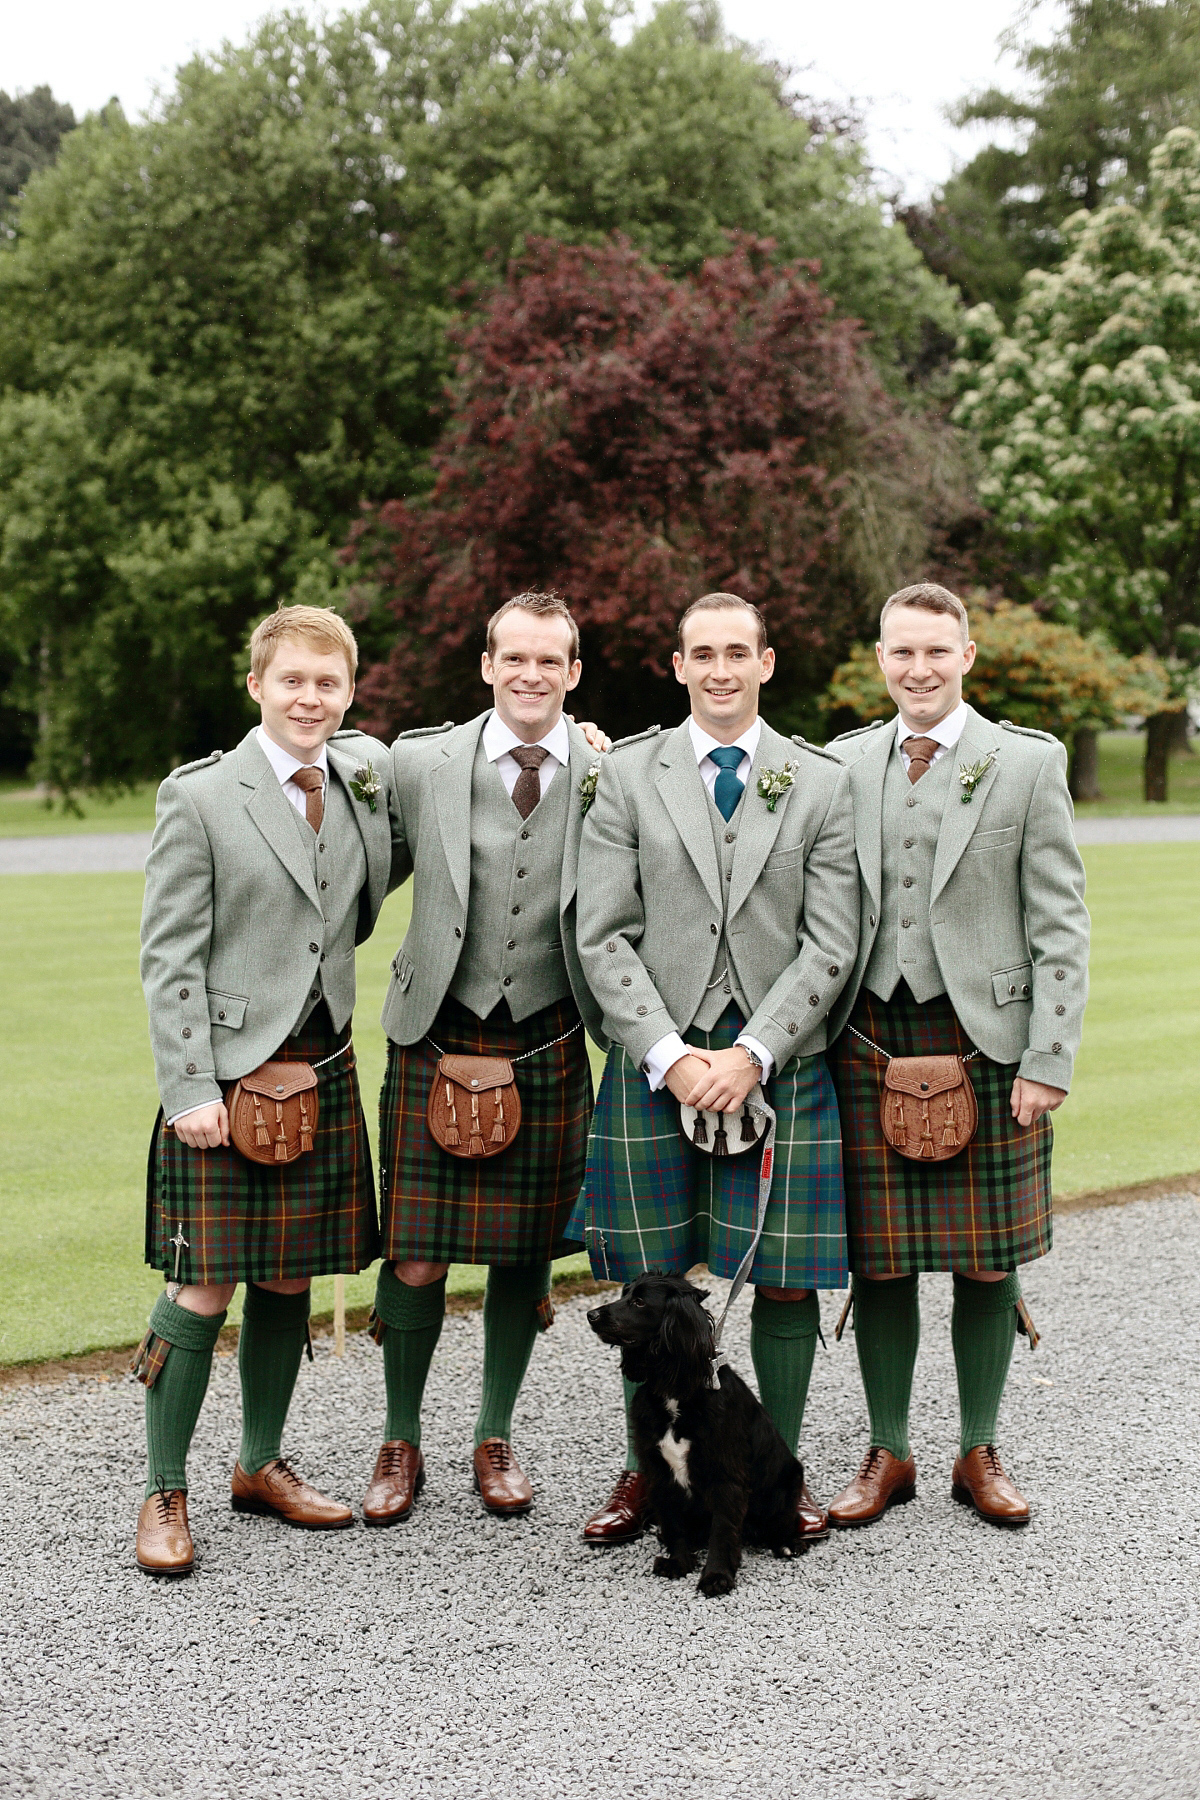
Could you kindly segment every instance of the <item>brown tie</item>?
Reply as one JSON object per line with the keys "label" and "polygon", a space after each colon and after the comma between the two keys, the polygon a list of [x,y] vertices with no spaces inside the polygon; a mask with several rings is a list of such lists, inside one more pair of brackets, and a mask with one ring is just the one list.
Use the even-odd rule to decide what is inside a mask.
{"label": "brown tie", "polygon": [[513,748],[510,753],[522,770],[512,791],[512,799],[523,820],[527,819],[541,799],[540,767],[549,753],[544,747]]}
{"label": "brown tie", "polygon": [[911,736],[902,741],[902,748],[909,757],[908,779],[914,784],[930,769],[933,758],[940,746],[937,740],[927,737]]}
{"label": "brown tie", "polygon": [[323,819],[324,803],[323,798],[324,774],[320,767],[306,766],[295,771],[290,779],[305,792],[305,814],[307,822],[316,833],[320,830]]}

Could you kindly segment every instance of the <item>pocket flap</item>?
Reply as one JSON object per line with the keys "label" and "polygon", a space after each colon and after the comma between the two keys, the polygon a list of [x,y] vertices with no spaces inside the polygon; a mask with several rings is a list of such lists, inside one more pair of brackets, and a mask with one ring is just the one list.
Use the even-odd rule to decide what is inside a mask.
{"label": "pocket flap", "polygon": [[285,1100],[297,1093],[317,1087],[317,1074],[311,1066],[302,1062],[271,1061],[264,1064],[239,1079],[244,1090],[278,1101]]}
{"label": "pocket flap", "polygon": [[512,1063],[506,1058],[456,1054],[446,1054],[439,1060],[438,1069],[440,1075],[468,1091],[482,1091],[512,1084],[515,1078]]}
{"label": "pocket flap", "polygon": [[915,1058],[893,1058],[888,1064],[885,1075],[885,1086],[891,1090],[909,1094],[919,1098],[946,1092],[958,1086],[966,1079],[965,1071],[959,1056],[930,1056]]}
{"label": "pocket flap", "polygon": [[1007,969],[992,973],[994,999],[999,1006],[1018,1001],[1030,1001],[1032,994],[1032,963],[1026,963]]}
{"label": "pocket flap", "polygon": [[245,1013],[248,1001],[246,997],[209,989],[206,993],[210,1023],[236,1029],[243,1027]]}

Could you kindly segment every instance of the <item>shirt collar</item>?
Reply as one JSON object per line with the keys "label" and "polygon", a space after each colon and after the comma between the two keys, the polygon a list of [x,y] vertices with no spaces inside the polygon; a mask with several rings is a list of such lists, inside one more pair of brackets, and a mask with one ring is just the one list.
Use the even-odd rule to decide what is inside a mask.
{"label": "shirt collar", "polygon": [[256,733],[257,739],[281,785],[290,779],[298,769],[308,766],[320,767],[328,784],[328,768],[327,747],[323,743],[318,757],[313,764],[308,764],[277,744],[260,724]]}
{"label": "shirt collar", "polygon": [[967,723],[969,712],[966,702],[961,699],[954,710],[935,725],[915,731],[906,725],[898,714],[896,720],[896,742],[899,747],[909,736],[925,736],[946,747],[952,747],[959,741]]}
{"label": "shirt collar", "polygon": [[483,729],[482,740],[485,753],[489,762],[494,762],[515,748],[542,747],[562,765],[568,765],[570,758],[570,741],[566,719],[561,713],[556,723],[535,746],[530,746],[515,734],[493,709]]}
{"label": "shirt collar", "polygon": [[[691,717],[689,721],[689,731],[698,764],[714,749],[721,747],[720,741],[710,735]],[[735,740],[735,745],[748,754],[752,762],[758,746],[762,722],[760,718],[756,718],[745,732]]]}

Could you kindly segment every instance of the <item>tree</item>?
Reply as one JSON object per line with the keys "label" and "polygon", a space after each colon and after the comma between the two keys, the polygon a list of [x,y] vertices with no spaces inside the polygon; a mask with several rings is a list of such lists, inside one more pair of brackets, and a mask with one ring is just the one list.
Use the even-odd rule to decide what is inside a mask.
{"label": "tree", "polygon": [[[1098,637],[1084,638],[1073,628],[1041,618],[1033,608],[973,595],[967,600],[977,655],[967,681],[970,701],[985,717],[1052,732],[1072,749],[1072,791],[1077,799],[1099,798],[1095,788],[1095,734],[1127,716],[1154,712],[1166,695],[1167,681],[1153,658],[1124,658]],[[831,731],[850,729],[852,723],[892,717],[894,712],[872,645],[859,643],[833,674],[824,701]]]}
{"label": "tree", "polygon": [[[814,130],[780,72],[725,36],[711,7],[665,4],[622,42],[620,0],[500,0],[461,11],[447,0],[384,0],[316,26],[295,10],[268,20],[247,45],[187,64],[158,116],[135,126],[113,104],[68,136],[57,165],[30,180],[14,244],[0,256],[0,588],[7,626],[24,659],[20,687],[40,721],[37,772],[57,783],[133,779],[236,734],[246,714],[236,678],[249,626],[281,598],[331,598],[335,557],[361,502],[421,492],[450,362],[446,333],[462,282],[492,283],[530,231],[598,242],[618,226],[672,270],[696,269],[736,225],[776,235],[780,255],[820,257],[827,289],[871,330],[871,353],[898,389],[928,330],[951,319],[951,303],[898,229],[886,226],[854,139]],[[47,571],[63,563],[70,578],[51,592]]]}
{"label": "tree", "polygon": [[675,622],[686,603],[706,590],[731,589],[764,608],[779,659],[772,711],[808,723],[801,696],[815,693],[904,557],[919,562],[924,488],[901,473],[931,460],[902,409],[887,396],[854,324],[836,317],[805,264],[776,265],[769,244],[744,238],[697,273],[674,280],[620,239],[596,250],[536,241],[461,330],[453,409],[432,461],[433,489],[415,500],[394,499],[359,522],[349,548],[359,616],[389,614],[396,647],[360,683],[359,696],[373,730],[387,732],[430,716],[477,710],[482,623],[501,597],[538,585],[563,591],[581,624],[586,681],[578,702],[617,734],[679,711],[679,693],[669,674]]}
{"label": "tree", "polygon": [[979,495],[1020,553],[1027,593],[1085,633],[1100,628],[1126,655],[1151,651],[1162,661],[1172,683],[1166,707],[1147,722],[1146,798],[1165,799],[1168,746],[1200,661],[1200,197],[1200,137],[1178,127],[1153,151],[1145,206],[1112,205],[1066,222],[1071,252],[1059,270],[1030,274],[1011,334],[987,305],[966,316],[956,418],[976,434],[986,460]]}
{"label": "tree", "polygon": [[76,122],[72,107],[55,101],[49,86],[42,85],[28,93],[11,97],[0,89],[0,232],[11,237],[15,230],[5,217],[35,171],[47,167],[55,161],[63,135],[75,128]]}

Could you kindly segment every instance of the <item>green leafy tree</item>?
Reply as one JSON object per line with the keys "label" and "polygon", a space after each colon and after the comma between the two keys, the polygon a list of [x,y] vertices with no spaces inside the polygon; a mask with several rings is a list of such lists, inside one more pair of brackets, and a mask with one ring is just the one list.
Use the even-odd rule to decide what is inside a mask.
{"label": "green leafy tree", "polygon": [[14,228],[6,216],[34,172],[51,164],[56,158],[62,137],[77,125],[72,108],[55,100],[49,86],[42,85],[29,92],[11,97],[0,89],[0,232],[12,236]]}

